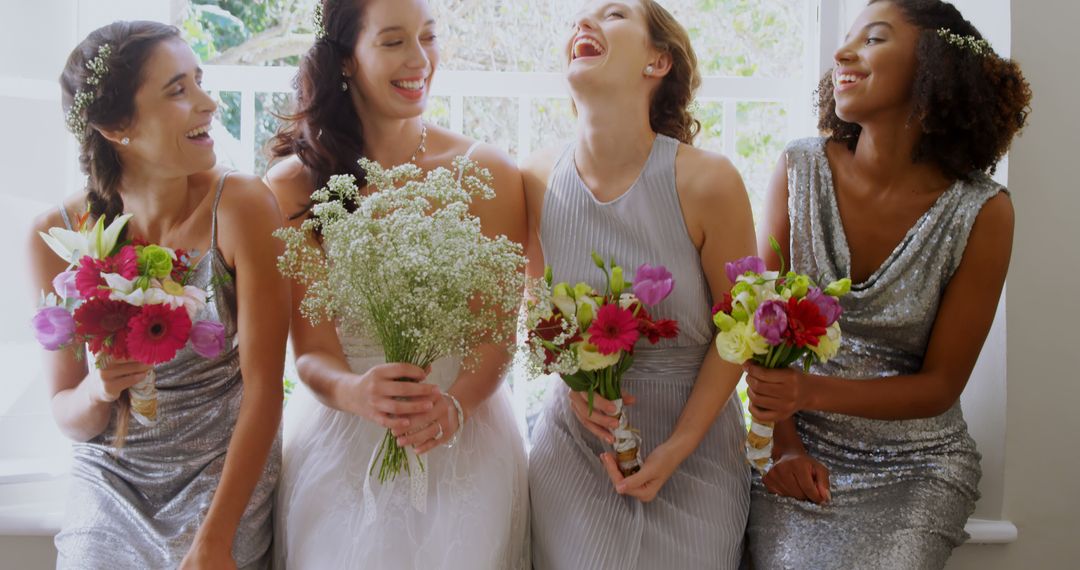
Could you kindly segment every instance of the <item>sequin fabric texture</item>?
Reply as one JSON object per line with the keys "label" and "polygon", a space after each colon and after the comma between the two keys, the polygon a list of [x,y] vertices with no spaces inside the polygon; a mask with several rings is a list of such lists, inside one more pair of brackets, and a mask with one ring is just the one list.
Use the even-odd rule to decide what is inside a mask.
{"label": "sequin fabric texture", "polygon": [[[755,569],[940,569],[954,548],[968,538],[963,528],[978,499],[979,457],[957,401],[947,412],[932,418],[895,421],[874,420],[838,414],[806,411],[797,415],[798,430],[809,454],[825,464],[831,474],[832,502],[824,506],[773,495],[766,490],[758,476],[754,477],[748,538]],[[865,282],[854,284],[851,293],[841,299],[843,340],[838,356],[827,364],[815,366],[812,373],[857,379],[870,379],[915,373],[920,369],[941,298],[962,257],[972,225],[985,202],[1005,190],[980,172],[970,180],[954,183],[911,228],[884,263]],[[815,138],[795,141],[786,148],[792,268],[827,282],[850,276],[850,256],[825,150],[825,139]]]}
{"label": "sequin fabric texture", "polygon": [[[64,523],[55,540],[58,552],[57,568],[100,569],[161,569],[178,567],[208,510],[221,478],[227,448],[237,421],[243,392],[238,348],[234,345],[237,331],[236,283],[216,244],[217,204],[225,178],[221,179],[215,200],[211,248],[195,265],[192,285],[211,289],[213,294],[198,319],[216,319],[226,326],[226,350],[215,359],[205,359],[186,347],[172,360],[156,367],[159,422],[151,428],[132,420],[123,448],[118,453],[114,446],[116,413],[103,433],[87,442],[73,444],[73,470]],[[278,437],[236,533],[233,554],[239,568],[268,568],[273,531],[271,514],[273,493],[280,467],[280,441]]]}

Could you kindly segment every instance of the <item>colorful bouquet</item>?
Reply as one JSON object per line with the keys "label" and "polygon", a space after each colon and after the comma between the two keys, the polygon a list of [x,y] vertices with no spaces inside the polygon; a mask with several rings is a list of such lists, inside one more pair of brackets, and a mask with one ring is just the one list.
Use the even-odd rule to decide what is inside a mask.
{"label": "colorful bouquet", "polygon": [[[740,365],[748,361],[773,369],[786,368],[801,360],[806,369],[816,362],[825,362],[834,357],[842,342],[839,320],[842,311],[838,298],[850,292],[851,280],[846,278],[836,281],[821,290],[808,276],[784,271],[784,262],[781,254],[781,271],[766,271],[764,261],[758,257],[748,257],[725,264],[727,278],[735,285],[713,309],[713,319],[719,331],[715,340],[716,349],[723,360]],[[771,462],[773,422],[761,422],[753,418],[746,442],[747,459],[755,469],[763,473]],[[780,255],[780,245],[772,238],[772,248]]]}
{"label": "colorful bouquet", "polygon": [[[478,170],[468,158],[458,157],[453,171],[438,167],[421,180],[422,170],[412,163],[385,170],[365,158],[359,161],[375,191],[362,196],[352,175],[332,176],[327,186],[313,193],[313,215],[298,228],[279,229],[274,235],[285,242],[285,252],[279,259],[279,270],[308,287],[300,309],[312,323],[335,317],[343,331],[371,338],[382,345],[387,362],[411,363],[424,368],[443,356],[468,356],[482,343],[508,344],[515,332],[513,316],[519,307],[524,284],[522,247],[504,236],[489,238],[481,232],[480,220],[468,212],[473,198],[491,199],[494,195],[488,170]],[[389,429],[371,461],[372,472],[380,457],[379,481],[393,480],[402,469],[411,474],[409,457]],[[322,250],[310,238],[315,231],[321,232]],[[423,464],[417,456],[416,461],[422,472]],[[351,213],[345,205],[356,206]]]}
{"label": "colorful bouquet", "polygon": [[[203,357],[214,358],[224,350],[224,327],[216,321],[194,320],[206,303],[207,295],[204,290],[187,284],[192,273],[189,253],[142,242],[118,243],[121,231],[132,215],[126,214],[116,218],[106,228],[102,217],[90,229],[86,229],[86,216],[79,220],[77,231],[54,227],[39,235],[56,254],[70,263],[69,268],[55,277],[52,283],[55,292],[42,293],[40,307],[32,322],[36,339],[48,350],[88,346],[98,367],[106,366],[110,359],[134,360],[149,365],[155,365],[171,360],[186,344]],[[145,425],[154,425],[157,420],[157,394],[154,370],[129,390],[133,418]]]}
{"label": "colorful bouquet", "polygon": [[631,427],[622,400],[621,377],[632,366],[635,343],[642,337],[654,345],[662,338],[675,338],[678,334],[678,326],[675,320],[654,320],[645,307],[656,305],[670,294],[674,286],[672,275],[662,266],[640,265],[631,286],[627,286],[623,270],[613,259],[607,265],[597,253],[592,252],[593,261],[605,274],[606,290],[601,294],[584,282],[573,286],[563,282],[554,285],[551,267],[545,269],[544,281],[532,285],[526,315],[527,342],[524,353],[526,364],[534,376],[558,373],[572,390],[586,393],[591,414],[595,393],[615,403],[618,422],[613,445],[620,470],[625,476],[637,472],[642,465],[638,451],[640,438]]}

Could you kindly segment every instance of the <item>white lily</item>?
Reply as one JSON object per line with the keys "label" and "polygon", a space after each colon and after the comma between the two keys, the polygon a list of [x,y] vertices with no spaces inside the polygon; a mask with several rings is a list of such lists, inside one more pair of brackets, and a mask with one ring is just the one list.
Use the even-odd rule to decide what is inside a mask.
{"label": "white lily", "polygon": [[103,217],[99,217],[94,226],[88,231],[79,232],[58,227],[50,228],[48,233],[39,232],[40,236],[53,251],[63,259],[74,266],[83,255],[89,255],[96,259],[101,259],[110,253],[115,246],[121,231],[133,214],[125,214],[115,218],[106,229]]}

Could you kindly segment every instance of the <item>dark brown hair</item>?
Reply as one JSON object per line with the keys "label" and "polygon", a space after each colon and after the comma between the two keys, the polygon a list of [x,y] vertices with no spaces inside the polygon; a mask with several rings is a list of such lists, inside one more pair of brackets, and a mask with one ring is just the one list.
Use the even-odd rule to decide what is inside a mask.
{"label": "dark brown hair", "polygon": [[[948,176],[967,180],[974,171],[993,173],[999,160],[1007,151],[1014,136],[1022,130],[1030,110],[1031,90],[1018,65],[988,50],[980,55],[970,48],[950,44],[937,30],[946,29],[953,34],[981,39],[983,35],[951,4],[938,0],[871,0],[869,4],[891,1],[920,32],[916,50],[917,68],[912,90],[914,104],[910,121],[921,128],[922,135],[913,152],[912,161],[935,163]],[[831,71],[822,78],[818,89],[819,129],[835,141],[845,143],[850,150],[855,150],[861,131],[860,125],[844,122],[836,114]]]}
{"label": "dark brown hair", "polygon": [[[105,216],[107,223],[122,212],[123,204],[118,189],[123,166],[114,145],[102,135],[99,129],[117,129],[129,126],[135,114],[135,95],[143,80],[143,67],[158,44],[167,40],[180,38],[179,30],[172,26],[150,21],[118,21],[93,31],[73,50],[68,59],[60,78],[63,112],[68,113],[74,102],[76,92],[93,93],[93,99],[82,112],[86,125],[85,132],[81,138],[79,159],[82,172],[87,176],[86,189],[88,196],[91,217]],[[97,85],[90,85],[93,74],[86,64],[97,57],[100,47],[107,43],[112,49],[107,61],[108,70]]]}
{"label": "dark brown hair", "polygon": [[654,0],[642,0],[650,39],[654,48],[672,58],[672,67],[655,92],[650,107],[650,124],[653,131],[672,137],[686,144],[691,144],[700,130],[700,123],[693,115],[690,109],[696,90],[700,87],[701,79],[698,69],[698,61],[687,31],[664,7]]}
{"label": "dark brown hair", "polygon": [[[117,129],[129,126],[135,114],[135,95],[143,81],[143,68],[157,45],[167,40],[180,38],[179,29],[152,21],[118,21],[93,31],[72,51],[61,75],[62,107],[65,114],[70,113],[77,92],[90,93],[94,98],[81,112],[86,131],[75,135],[80,138],[80,168],[85,175],[90,218],[105,217],[106,224],[123,211],[123,202],[118,188],[123,169],[122,161],[113,144],[102,135],[99,129]],[[117,402],[117,420],[114,437],[114,447],[122,448],[129,428],[130,404],[128,392],[124,390]],[[111,48],[106,63],[108,69],[95,85],[90,82],[97,79],[86,64],[99,55],[99,49],[106,44]]]}
{"label": "dark brown hair", "polygon": [[326,185],[331,175],[352,173],[360,187],[364,186],[366,177],[356,161],[363,156],[364,141],[360,121],[349,93],[342,90],[343,70],[352,59],[362,24],[366,0],[320,0],[322,4],[324,36],[318,38],[303,57],[294,81],[296,93],[295,113],[280,117],[283,123],[270,143],[270,153],[273,159],[295,154],[312,175],[315,189]]}

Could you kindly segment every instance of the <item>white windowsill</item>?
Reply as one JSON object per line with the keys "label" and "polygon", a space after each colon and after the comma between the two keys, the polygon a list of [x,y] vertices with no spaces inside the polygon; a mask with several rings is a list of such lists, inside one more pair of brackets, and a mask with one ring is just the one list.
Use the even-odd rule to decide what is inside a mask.
{"label": "white windowsill", "polygon": [[[0,536],[51,536],[57,533],[62,523],[65,493],[58,492],[65,482],[66,468],[58,470],[58,464],[39,461],[6,461],[0,461],[0,498],[6,497],[10,500],[15,493],[4,493],[5,488],[13,490],[16,485],[29,484],[55,486],[57,492],[47,494],[45,498],[31,496],[26,500],[0,506]],[[1010,521],[970,519],[965,528],[971,536],[966,544],[1006,544],[1016,541],[1018,533],[1017,529]]]}

